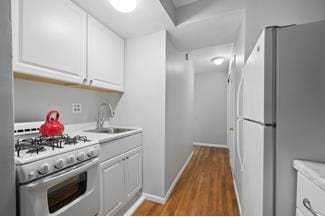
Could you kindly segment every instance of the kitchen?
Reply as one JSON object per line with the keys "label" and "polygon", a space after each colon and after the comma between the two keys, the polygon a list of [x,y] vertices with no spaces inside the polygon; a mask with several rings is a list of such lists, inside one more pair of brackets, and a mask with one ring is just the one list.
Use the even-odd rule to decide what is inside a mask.
{"label": "kitchen", "polygon": [[[323,23],[299,25],[325,20],[325,2],[316,0],[308,1],[279,0],[270,2],[253,0],[240,1],[230,0],[163,0],[159,1],[127,0],[122,10],[117,0],[6,0],[0,2],[1,110],[0,114],[1,170],[4,178],[1,192],[0,215],[131,215],[148,201],[158,204],[169,204],[176,192],[188,165],[197,157],[196,146],[193,153],[193,144],[211,146],[209,150],[229,149],[229,170],[234,178],[229,185],[241,215],[296,215],[296,207],[306,215],[325,212],[316,201],[304,201],[305,208],[296,206],[296,187],[297,177],[292,161],[302,159],[323,162],[324,147],[319,147],[323,138],[323,117],[320,112],[324,110],[321,81],[325,78],[320,72],[324,55],[322,49]],[[287,105],[296,105],[294,112],[280,117],[275,126],[272,119],[254,120],[248,111],[259,111],[258,103],[250,87],[263,88],[251,84],[263,80],[260,73],[250,77],[246,71],[254,71],[256,51],[263,50],[263,37],[267,45],[276,33],[282,46],[290,49],[279,49],[279,58],[276,62],[283,68],[297,64],[301,68],[288,68],[297,71],[312,69],[313,76],[297,75],[306,82],[305,86],[289,74],[288,86],[299,91],[302,86],[307,93],[299,92],[303,97],[298,101],[284,89],[285,83],[277,87],[284,93],[278,96]],[[292,149],[283,149],[264,165],[279,164],[262,171],[272,172],[274,168],[286,168],[277,176],[263,177],[275,181],[265,185],[278,187],[263,190],[272,192],[262,194],[257,189],[264,180],[254,180],[260,170],[255,168],[256,160],[243,162],[242,146],[256,142],[246,138],[247,118],[256,122],[265,122],[267,126],[282,129],[276,135],[288,144],[299,143],[293,158]],[[214,93],[203,91],[201,95],[196,91],[206,83],[195,84],[199,77],[208,76],[210,66],[219,76],[216,81],[222,81],[216,95],[221,101],[217,103],[198,101]],[[299,168],[299,183],[311,184],[305,178],[306,164],[295,161],[295,168]],[[292,131],[284,124],[301,116],[305,125],[301,128],[297,127]],[[54,132],[40,129],[49,111],[47,130],[56,125]],[[267,204],[262,205],[250,199],[252,192]],[[291,44],[279,35],[288,29]],[[296,59],[289,58],[292,54],[291,47],[296,47]],[[208,124],[208,117],[216,123],[223,123],[219,126]],[[263,31],[267,26],[287,26]],[[302,141],[310,143],[308,151],[303,148]],[[214,138],[203,140],[209,130]],[[265,53],[270,54],[275,51],[266,46]],[[284,112],[292,107],[277,108]],[[318,200],[324,197],[324,193],[319,192]],[[40,130],[43,137],[34,136]],[[302,137],[292,138],[299,132]],[[218,111],[209,110],[213,105]],[[302,41],[312,37],[311,42]],[[305,61],[299,65],[297,59]]]}

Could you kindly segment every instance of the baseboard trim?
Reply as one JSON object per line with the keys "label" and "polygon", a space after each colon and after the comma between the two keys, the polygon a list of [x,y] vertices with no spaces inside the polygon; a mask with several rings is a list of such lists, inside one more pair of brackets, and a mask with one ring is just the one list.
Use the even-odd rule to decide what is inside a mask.
{"label": "baseboard trim", "polygon": [[228,149],[228,146],[224,144],[212,144],[206,143],[194,142],[193,145],[198,146],[212,147],[219,148],[224,148]]}
{"label": "baseboard trim", "polygon": [[240,202],[239,195],[236,183],[234,177],[233,179],[233,183],[236,196],[237,203],[240,215],[242,215],[241,203]]}
{"label": "baseboard trim", "polygon": [[161,197],[147,193],[143,193],[143,195],[145,198],[147,200],[158,203],[163,205],[166,204],[176,185],[184,171],[186,167],[190,161],[193,155],[193,150],[187,159],[183,166],[178,173],[174,180],[165,196],[166,197]]}
{"label": "baseboard trim", "polygon": [[128,209],[124,215],[125,216],[132,216],[138,208],[144,201],[146,199],[145,196],[142,195],[132,206]]}
{"label": "baseboard trim", "polygon": [[157,203],[164,205],[165,203],[165,199],[162,197],[157,196],[152,194],[147,193],[143,193],[143,195],[145,198],[147,200]]}
{"label": "baseboard trim", "polygon": [[164,199],[165,203],[167,202],[170,196],[179,180],[185,169],[191,159],[193,155],[193,150],[190,155],[188,157],[186,161],[181,169],[175,178],[168,191]]}

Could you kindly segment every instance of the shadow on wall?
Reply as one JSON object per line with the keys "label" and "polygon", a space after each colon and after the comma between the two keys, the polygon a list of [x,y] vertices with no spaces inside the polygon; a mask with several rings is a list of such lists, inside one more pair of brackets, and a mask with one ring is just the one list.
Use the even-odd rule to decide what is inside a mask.
{"label": "shadow on wall", "polygon": [[[14,80],[14,100],[15,122],[43,121],[48,111],[53,110],[58,110],[61,116],[60,120],[65,124],[92,122],[96,121],[97,117],[97,108],[102,102],[110,103],[115,109],[123,93],[111,92],[110,93],[104,92],[99,92],[56,85],[23,80]],[[72,113],[72,104],[81,104],[81,113]]]}

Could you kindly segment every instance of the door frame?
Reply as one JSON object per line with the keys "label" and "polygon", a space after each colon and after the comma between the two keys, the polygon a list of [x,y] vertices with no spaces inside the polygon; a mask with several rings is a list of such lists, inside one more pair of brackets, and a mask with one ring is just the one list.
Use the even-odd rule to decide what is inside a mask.
{"label": "door frame", "polygon": [[235,128],[236,120],[236,107],[235,109],[236,103],[236,88],[235,84],[236,78],[235,80],[236,68],[236,56],[234,56],[230,59],[229,66],[227,80],[227,144],[229,149],[230,165],[232,169],[233,173],[235,170],[235,134],[236,126]]}

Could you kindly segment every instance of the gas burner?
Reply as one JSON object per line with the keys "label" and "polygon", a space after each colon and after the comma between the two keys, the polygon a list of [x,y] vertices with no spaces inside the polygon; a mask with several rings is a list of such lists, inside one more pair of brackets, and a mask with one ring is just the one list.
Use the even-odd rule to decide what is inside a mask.
{"label": "gas burner", "polygon": [[25,153],[37,153],[38,154],[40,152],[46,151],[46,148],[43,146],[36,146],[29,148],[29,150]]}
{"label": "gas burner", "polygon": [[90,142],[89,141],[86,136],[82,136],[76,135],[78,136],[70,137],[70,136],[65,134],[65,135],[58,136],[52,137],[42,137],[42,136],[31,138],[21,139],[16,140],[15,145],[15,151],[17,152],[17,156],[20,157],[20,152],[22,151],[26,151],[26,153],[33,154],[35,153],[38,154],[47,150],[46,146],[47,147],[53,150],[53,151],[57,149],[61,149],[65,147],[65,145],[77,145],[81,142],[82,143]]}
{"label": "gas burner", "polygon": [[90,141],[86,138],[88,137],[82,136],[76,135],[78,136],[73,137],[69,137],[69,136],[65,138],[64,143],[66,145],[76,145],[76,143],[80,142],[78,141],[85,142],[83,143]]}

